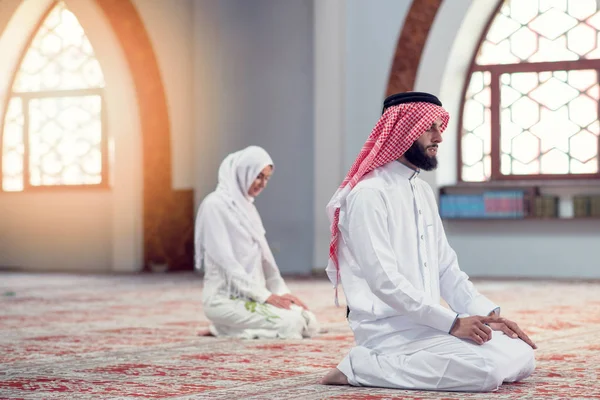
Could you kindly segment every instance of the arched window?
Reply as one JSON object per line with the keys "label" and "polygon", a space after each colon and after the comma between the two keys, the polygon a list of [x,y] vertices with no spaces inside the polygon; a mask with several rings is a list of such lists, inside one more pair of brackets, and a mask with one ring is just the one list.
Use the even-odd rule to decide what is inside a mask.
{"label": "arched window", "polygon": [[13,81],[11,94],[7,105],[2,136],[2,191],[23,191],[52,187],[86,187],[107,185],[107,141],[103,127],[103,97],[104,77],[91,45],[75,15],[67,9],[64,3],[58,1],[44,19],[26,51]]}
{"label": "arched window", "polygon": [[600,14],[596,0],[509,0],[501,2],[481,40],[470,71],[470,81],[465,89],[459,146],[459,173],[462,181],[475,182],[514,179],[545,179],[600,178],[599,136],[600,126],[598,121],[600,57]]}

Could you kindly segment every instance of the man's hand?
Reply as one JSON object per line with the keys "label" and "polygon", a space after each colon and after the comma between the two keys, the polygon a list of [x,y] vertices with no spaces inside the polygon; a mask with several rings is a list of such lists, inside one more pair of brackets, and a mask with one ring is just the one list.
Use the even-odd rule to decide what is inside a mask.
{"label": "man's hand", "polygon": [[289,310],[291,306],[292,302],[290,299],[286,298],[283,296],[272,294],[265,302],[279,308],[287,309]]}
{"label": "man's hand", "polygon": [[297,305],[301,307],[306,310],[308,310],[308,307],[299,299],[291,294],[284,294],[282,297],[291,301],[292,303]]}
{"label": "man's hand", "polygon": [[529,345],[534,349],[538,349],[534,342],[522,331],[516,323],[507,319],[503,318],[497,318],[492,322],[488,323],[489,327],[494,330],[504,332],[508,336],[512,338],[519,338]]}
{"label": "man's hand", "polygon": [[452,335],[462,339],[469,339],[480,345],[483,344],[492,338],[492,330],[487,326],[485,324],[498,320],[498,317],[492,317],[470,316],[471,317],[457,318],[457,319],[450,333]]}

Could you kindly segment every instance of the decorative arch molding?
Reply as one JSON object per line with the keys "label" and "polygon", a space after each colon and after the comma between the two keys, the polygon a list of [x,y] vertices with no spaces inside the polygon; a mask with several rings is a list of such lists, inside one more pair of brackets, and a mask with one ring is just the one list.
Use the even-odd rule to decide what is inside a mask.
{"label": "decorative arch molding", "polygon": [[166,97],[155,52],[143,22],[131,0],[95,0],[108,19],[121,44],[134,80],[139,108],[142,133],[143,164],[143,221],[144,243],[144,265],[147,270],[154,265],[167,264],[170,270],[193,269],[193,190],[172,190],[171,135]]}
{"label": "decorative arch molding", "polygon": [[422,54],[424,50],[430,30],[434,22],[437,12],[441,5],[442,0],[413,0],[412,4],[404,22],[397,44],[386,92],[386,96],[400,92],[412,91],[414,86],[418,71]]}

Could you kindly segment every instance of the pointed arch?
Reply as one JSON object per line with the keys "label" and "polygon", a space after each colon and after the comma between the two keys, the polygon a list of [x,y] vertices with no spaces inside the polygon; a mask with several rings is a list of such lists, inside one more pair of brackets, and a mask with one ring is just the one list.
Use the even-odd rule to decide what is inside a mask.
{"label": "pointed arch", "polygon": [[137,94],[143,134],[142,140],[143,152],[143,185],[144,264],[147,269],[156,264],[167,264],[170,270],[193,269],[193,190],[172,190],[171,136],[168,111],[165,93],[156,56],[142,20],[131,0],[95,0],[108,19],[120,42],[132,72]]}
{"label": "pointed arch", "polygon": [[412,91],[416,78],[422,54],[426,44],[428,36],[438,10],[441,6],[442,0],[422,0],[420,1],[413,1],[406,18],[399,36],[387,86],[386,96],[401,92]]}

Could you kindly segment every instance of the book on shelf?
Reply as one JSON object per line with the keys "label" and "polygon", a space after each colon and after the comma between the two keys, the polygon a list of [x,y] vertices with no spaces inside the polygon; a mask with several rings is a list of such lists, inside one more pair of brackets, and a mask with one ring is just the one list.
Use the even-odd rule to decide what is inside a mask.
{"label": "book on shelf", "polygon": [[574,217],[578,218],[590,216],[590,207],[591,205],[589,196],[583,196],[573,196],[573,205]]}
{"label": "book on shelf", "polygon": [[490,218],[522,218],[525,216],[524,201],[524,195],[523,191],[490,191],[483,194],[486,212],[486,216]]}
{"label": "book on shelf", "polygon": [[574,217],[580,218],[593,217],[600,217],[600,196],[596,195],[579,195],[573,197]]}
{"label": "book on shelf", "polygon": [[479,188],[466,186],[451,186],[440,189],[440,216],[445,219],[524,219],[528,217],[542,219],[558,219],[562,213],[561,204],[565,214],[577,218],[600,218],[600,194],[581,194],[573,196],[571,200],[572,204],[561,203],[559,196],[550,193],[540,194],[540,187],[535,186],[518,188],[514,187],[485,187]]}
{"label": "book on shelf", "polygon": [[600,217],[600,196],[590,196],[589,216],[594,217]]}
{"label": "book on shelf", "polygon": [[444,218],[480,218],[484,216],[484,205],[481,196],[477,195],[450,194],[446,195],[442,195],[440,201],[440,215]]}
{"label": "book on shelf", "polygon": [[499,190],[495,191],[486,191],[480,194],[442,194],[440,197],[440,214],[442,218],[467,219],[509,219],[522,218],[525,216],[524,195],[523,191],[515,190]]}
{"label": "book on shelf", "polygon": [[558,218],[558,208],[559,198],[556,196],[537,196],[534,200],[533,212],[533,216],[539,218]]}

